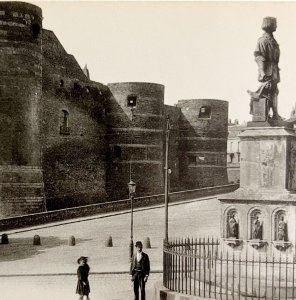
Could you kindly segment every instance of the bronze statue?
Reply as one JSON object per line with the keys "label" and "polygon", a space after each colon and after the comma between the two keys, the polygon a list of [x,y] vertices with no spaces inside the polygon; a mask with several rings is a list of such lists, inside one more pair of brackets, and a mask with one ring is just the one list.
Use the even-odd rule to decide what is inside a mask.
{"label": "bronze statue", "polygon": [[273,32],[276,31],[277,25],[276,18],[271,17],[267,17],[263,19],[262,29],[266,32],[259,39],[254,53],[255,59],[258,65],[258,81],[262,83],[256,92],[248,91],[251,96],[251,114],[253,114],[253,101],[257,101],[260,99],[265,98],[267,102],[266,118],[269,118],[269,113],[270,107],[273,114],[271,118],[277,120],[282,118],[278,115],[277,102],[277,97],[279,92],[277,86],[278,82],[280,82],[279,68],[278,65],[280,55],[280,51],[279,46],[277,42],[273,36]]}
{"label": "bronze statue", "polygon": [[233,238],[238,239],[238,223],[235,218],[235,217],[234,213],[229,219],[228,223],[229,227],[229,231],[228,236],[229,237]]}

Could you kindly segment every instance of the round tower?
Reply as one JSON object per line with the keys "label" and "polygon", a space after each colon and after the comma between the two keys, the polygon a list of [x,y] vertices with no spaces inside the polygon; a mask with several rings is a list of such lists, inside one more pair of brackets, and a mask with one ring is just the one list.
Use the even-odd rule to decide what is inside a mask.
{"label": "round tower", "polygon": [[107,189],[111,198],[113,199],[128,198],[128,193],[127,183],[132,179],[137,185],[136,192],[136,196],[161,193],[163,190],[163,131],[164,90],[164,86],[159,84],[152,83],[130,82],[123,83],[114,83],[108,84],[110,92],[109,106],[107,111],[109,155],[108,159],[107,176]]}
{"label": "round tower", "polygon": [[182,181],[183,186],[190,189],[195,188],[227,184],[227,161],[226,157],[227,153],[228,117],[228,101],[208,99],[192,99],[190,100],[180,100],[177,105],[181,110],[180,132],[179,145],[180,180]]}
{"label": "round tower", "polygon": [[[39,120],[39,112],[41,95],[42,73],[42,12],[40,8],[34,5],[22,2],[0,2],[0,59],[2,67],[0,73],[0,137],[1,141],[0,150],[0,184],[2,184],[1,201],[2,205],[0,215],[11,215],[11,209],[16,214],[30,213],[44,210],[41,188],[38,187],[38,191],[31,186],[31,190],[20,188],[17,184],[29,186],[32,182],[35,186],[42,183],[42,175],[40,165]],[[15,184],[14,193],[10,189],[9,184]],[[4,200],[11,199],[5,205]]]}
{"label": "round tower", "polygon": [[41,94],[42,74],[42,67],[41,63],[42,55],[42,13],[40,8],[30,4],[19,2],[0,2],[0,59],[1,63],[0,84],[0,95],[1,99],[0,112],[1,116],[0,120],[1,136],[4,138],[1,143],[0,158],[1,165],[27,165],[40,166],[40,150],[38,141],[39,135],[39,124],[38,111]]}

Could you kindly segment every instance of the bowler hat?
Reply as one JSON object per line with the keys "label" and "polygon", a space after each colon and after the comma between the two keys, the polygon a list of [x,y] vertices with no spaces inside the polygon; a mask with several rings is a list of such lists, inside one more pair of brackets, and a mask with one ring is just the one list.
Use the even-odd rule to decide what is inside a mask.
{"label": "bowler hat", "polygon": [[137,241],[135,244],[135,247],[139,247],[139,246],[143,247],[143,245],[141,241]]}

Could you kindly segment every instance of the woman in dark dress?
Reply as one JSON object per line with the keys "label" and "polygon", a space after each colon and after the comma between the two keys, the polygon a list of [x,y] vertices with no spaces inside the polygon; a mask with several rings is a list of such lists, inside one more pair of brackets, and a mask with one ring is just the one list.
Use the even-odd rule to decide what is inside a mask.
{"label": "woman in dark dress", "polygon": [[77,274],[78,280],[77,284],[76,293],[79,294],[79,300],[82,300],[85,295],[87,297],[85,298],[89,300],[89,298],[90,288],[88,278],[90,268],[88,264],[87,263],[87,257],[83,257],[82,255],[77,261],[79,265],[79,266],[77,270]]}

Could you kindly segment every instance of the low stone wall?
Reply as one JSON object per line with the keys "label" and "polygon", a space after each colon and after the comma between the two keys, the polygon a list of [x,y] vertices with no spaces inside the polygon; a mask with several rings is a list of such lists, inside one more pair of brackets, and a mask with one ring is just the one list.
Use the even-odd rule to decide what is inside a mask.
{"label": "low stone wall", "polygon": [[[0,231],[14,229],[43,224],[77,218],[111,212],[124,210],[130,208],[130,199],[125,199],[123,200],[100,203],[77,207],[46,212],[1,219],[0,222]],[[231,192],[237,189],[240,185],[234,184],[191,190],[170,193],[169,198],[170,203],[207,196]],[[164,194],[134,198],[134,208],[145,207],[151,205],[164,204]]]}

